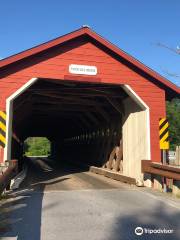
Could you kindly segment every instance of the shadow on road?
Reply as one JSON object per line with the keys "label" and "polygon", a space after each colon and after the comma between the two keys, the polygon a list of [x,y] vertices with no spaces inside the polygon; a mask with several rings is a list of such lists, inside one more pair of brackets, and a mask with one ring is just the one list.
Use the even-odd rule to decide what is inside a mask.
{"label": "shadow on road", "polygon": [[[157,203],[155,208],[148,207],[144,209],[139,206],[139,211],[134,212],[131,214],[124,214],[123,216],[119,216],[112,227],[113,234],[107,239],[116,240],[129,240],[133,239],[154,240],[154,239],[159,240],[180,240],[180,214],[179,210],[174,209],[172,214],[172,208],[168,210],[168,206],[163,203]],[[172,233],[146,233],[145,229],[149,229],[153,230],[158,229],[174,230]],[[136,235],[134,230],[138,227],[143,228],[143,235]]]}
{"label": "shadow on road", "polygon": [[41,215],[43,193],[31,194],[31,193],[27,191],[28,192],[20,193],[15,195],[3,204],[1,206],[0,210],[1,214],[0,219],[1,224],[0,225],[0,240],[1,238],[2,237],[17,237],[18,240],[31,240],[29,239],[39,240],[40,238]]}
{"label": "shadow on road", "polygon": [[[57,168],[53,171],[45,172],[30,164],[28,174],[20,189],[8,194],[9,199],[0,203],[0,240],[4,237],[17,237],[18,240],[41,240],[41,225],[42,211],[52,209],[56,203],[52,201],[51,204],[47,205],[43,208],[43,202],[44,190],[47,185],[51,185],[68,180],[68,174],[70,174],[85,171],[76,167],[66,168],[61,171]],[[102,212],[102,218],[99,220],[105,228],[110,229],[103,240],[127,240],[138,239],[149,240],[153,239],[164,240],[179,240],[180,234],[180,211],[167,205],[160,201],[146,197],[147,203],[143,203],[142,194],[136,195],[137,192],[127,194],[125,190],[123,197],[117,199],[117,207],[112,226],[106,226],[106,220],[103,224],[103,213],[109,222],[108,216],[111,216],[109,210]],[[136,227],[140,227],[148,229],[170,229],[174,230],[173,234],[142,234],[141,236],[137,236],[134,231]],[[108,194],[108,197],[102,199],[101,205],[109,199],[111,199]],[[121,204],[128,206],[127,209],[122,208]],[[87,203],[94,209],[94,204],[92,207],[90,202]],[[84,221],[84,219],[78,219],[78,221]],[[77,198],[76,206],[79,203]],[[85,231],[89,230],[88,225]],[[83,236],[86,236],[86,233],[82,233]],[[83,201],[88,201],[85,197]],[[102,240],[97,237],[96,240]],[[60,239],[59,235],[56,239]],[[93,238],[88,239],[92,240]]]}
{"label": "shadow on road", "polygon": [[7,194],[7,200],[0,201],[0,239],[3,239],[5,237],[17,237],[18,240],[41,240],[41,225],[42,209],[43,193],[46,186],[51,185],[65,181],[69,179],[66,175],[83,171],[74,166],[69,168],[62,166],[56,166],[56,170],[50,171],[45,171],[40,168],[36,164],[28,163],[28,171],[27,175],[25,179],[20,186],[20,188],[16,191],[11,192]]}

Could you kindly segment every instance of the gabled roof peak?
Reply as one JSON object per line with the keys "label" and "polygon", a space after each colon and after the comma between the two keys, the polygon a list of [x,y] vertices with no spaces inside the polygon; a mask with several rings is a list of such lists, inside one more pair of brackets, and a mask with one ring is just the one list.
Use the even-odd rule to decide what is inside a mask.
{"label": "gabled roof peak", "polygon": [[39,53],[66,42],[70,40],[76,39],[78,37],[85,35],[87,35],[108,49],[112,52],[124,59],[150,76],[154,78],[158,82],[178,94],[180,93],[180,88],[160,75],[156,72],[146,66],[119,48],[111,43],[107,40],[95,32],[87,25],[83,25],[82,28],[76,30],[65,35],[59,37],[55,39],[49,41],[17,54],[4,59],[0,60],[0,70],[9,66],[16,63],[16,62],[21,61],[26,58]]}

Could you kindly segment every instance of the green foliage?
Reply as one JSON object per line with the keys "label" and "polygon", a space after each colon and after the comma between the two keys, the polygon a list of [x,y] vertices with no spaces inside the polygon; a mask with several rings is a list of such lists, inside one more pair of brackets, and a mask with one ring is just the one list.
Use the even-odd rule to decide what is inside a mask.
{"label": "green foliage", "polygon": [[43,137],[31,137],[27,139],[24,143],[24,151],[26,156],[35,156],[48,155],[50,152],[50,143],[48,139]]}
{"label": "green foliage", "polygon": [[166,105],[167,112],[167,116],[169,123],[169,132],[170,148],[171,150],[175,150],[175,147],[178,145],[180,145],[180,99],[174,99],[170,102],[167,102]]}

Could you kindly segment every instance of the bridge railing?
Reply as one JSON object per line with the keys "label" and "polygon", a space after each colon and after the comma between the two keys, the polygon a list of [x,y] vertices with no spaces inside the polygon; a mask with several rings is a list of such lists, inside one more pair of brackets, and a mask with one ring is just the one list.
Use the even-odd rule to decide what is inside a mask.
{"label": "bridge railing", "polygon": [[142,172],[142,173],[146,173],[151,175],[151,177],[152,187],[156,188],[160,190],[163,190],[164,186],[168,186],[168,189],[170,189],[172,193],[173,193],[178,196],[180,196],[180,168],[179,166],[171,165],[164,165],[160,163],[156,163],[149,160],[142,160],[141,168]]}
{"label": "bridge railing", "polygon": [[175,166],[165,165],[149,161],[150,160],[142,160],[142,172],[145,173],[145,172],[148,173],[155,174],[160,176],[165,177],[176,180],[180,180],[180,168]]}
{"label": "bridge railing", "polygon": [[9,165],[5,171],[0,175],[0,196],[6,188],[7,188],[11,181],[11,179],[13,179],[17,173],[18,171],[18,161],[16,160],[11,160],[10,162],[9,160]]}

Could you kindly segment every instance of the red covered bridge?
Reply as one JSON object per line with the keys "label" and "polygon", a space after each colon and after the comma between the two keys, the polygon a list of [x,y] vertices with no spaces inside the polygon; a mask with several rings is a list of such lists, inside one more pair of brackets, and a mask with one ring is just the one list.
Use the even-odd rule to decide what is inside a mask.
{"label": "red covered bridge", "polygon": [[78,161],[99,167],[103,166],[121,172],[125,176],[140,180],[144,178],[141,172],[141,160],[145,159],[160,162],[161,160],[159,145],[159,118],[166,117],[165,101],[179,96],[180,91],[178,87],[115,46],[87,27],[84,27],[75,31],[48,42],[7,58],[0,61],[0,103],[1,119],[5,127],[0,134],[1,145],[0,150],[0,162],[12,159],[21,159],[23,154],[23,143],[28,136],[46,136],[51,142],[54,159],[65,159],[71,156],[71,160]]}

